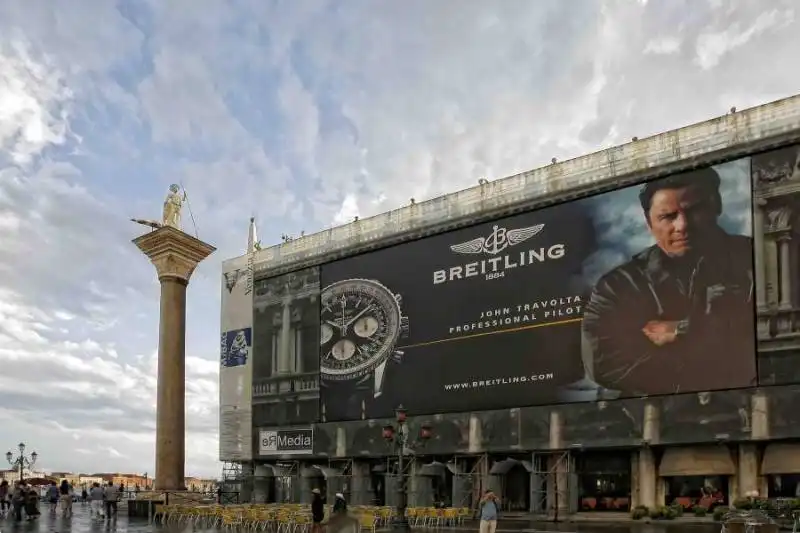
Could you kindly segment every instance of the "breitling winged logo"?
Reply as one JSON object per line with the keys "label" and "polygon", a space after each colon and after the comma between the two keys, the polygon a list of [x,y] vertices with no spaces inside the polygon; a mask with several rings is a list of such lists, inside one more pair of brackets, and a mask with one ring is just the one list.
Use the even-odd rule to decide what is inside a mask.
{"label": "breitling winged logo", "polygon": [[492,255],[496,255],[509,247],[514,246],[528,240],[541,232],[545,226],[543,223],[522,228],[508,229],[495,225],[492,231],[488,236],[482,237],[478,237],[472,240],[449,246],[453,252],[461,254],[475,254],[484,253]]}
{"label": "breitling winged logo", "polygon": [[242,269],[237,269],[230,272],[224,272],[225,285],[230,294],[231,293],[240,280],[246,275],[246,271]]}

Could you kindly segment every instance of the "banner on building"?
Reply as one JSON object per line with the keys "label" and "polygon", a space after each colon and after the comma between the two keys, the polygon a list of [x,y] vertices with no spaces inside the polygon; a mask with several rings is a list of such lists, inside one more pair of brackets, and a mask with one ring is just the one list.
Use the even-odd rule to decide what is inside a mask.
{"label": "banner on building", "polygon": [[220,460],[252,460],[252,369],[253,365],[252,348],[253,343],[252,318],[253,280],[252,259],[251,255],[224,262],[222,277],[220,358],[220,448],[219,452]]}
{"label": "banner on building", "polygon": [[756,383],[751,223],[752,193],[749,158],[710,167],[336,261],[321,268],[320,355],[321,415],[327,421],[385,417],[401,404],[413,414],[509,408],[530,405],[747,387]]}

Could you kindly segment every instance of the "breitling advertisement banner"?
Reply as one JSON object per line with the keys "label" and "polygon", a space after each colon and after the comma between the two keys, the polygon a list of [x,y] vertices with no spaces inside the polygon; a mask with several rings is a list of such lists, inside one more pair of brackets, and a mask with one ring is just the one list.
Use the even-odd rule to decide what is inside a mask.
{"label": "breitling advertisement banner", "polygon": [[251,255],[223,262],[220,355],[220,460],[252,460],[252,347],[253,283],[252,254]]}
{"label": "breitling advertisement banner", "polygon": [[531,405],[746,387],[756,382],[752,266],[750,160],[746,159],[674,176],[337,261],[322,267],[320,380],[322,418],[327,421],[387,417],[401,404],[412,414],[509,408]]}

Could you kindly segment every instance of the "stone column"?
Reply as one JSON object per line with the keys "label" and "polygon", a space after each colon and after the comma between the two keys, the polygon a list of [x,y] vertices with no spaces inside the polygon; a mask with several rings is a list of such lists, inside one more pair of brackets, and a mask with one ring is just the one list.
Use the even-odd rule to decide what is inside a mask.
{"label": "stone column", "polygon": [[[547,467],[550,474],[547,480],[547,505],[548,513],[557,511],[561,517],[569,512],[570,488],[570,464],[571,458],[567,450],[550,456]],[[564,420],[559,410],[552,410],[550,414],[549,446],[551,450],[564,450],[563,436]]]}
{"label": "stone column", "polygon": [[483,450],[483,445],[482,426],[481,419],[475,414],[471,414],[469,420],[469,429],[468,452],[471,453],[478,453]]}
{"label": "stone column", "polygon": [[791,267],[790,244],[790,237],[784,236],[779,239],[780,275],[780,300],[779,307],[785,309],[790,309],[792,304],[791,289]]}
{"label": "stone column", "polygon": [[166,226],[134,239],[133,243],[150,259],[156,269],[161,286],[157,390],[156,463],[155,490],[184,490],[185,444],[185,339],[186,317],[186,290],[190,277],[199,263],[213,252],[215,248],[173,227]]}
{"label": "stone column", "polygon": [[299,320],[296,325],[299,326],[292,331],[295,336],[295,348],[294,352],[295,368],[295,373],[300,374],[304,372],[303,359],[303,350],[302,352],[303,344],[303,337],[302,332],[301,323]]}
{"label": "stone column", "polygon": [[770,438],[769,413],[769,404],[767,396],[762,391],[758,390],[753,395],[751,401],[751,436],[752,440],[766,440]]}
{"label": "stone column", "polygon": [[638,504],[646,507],[650,509],[657,507],[657,493],[658,475],[655,460],[652,449],[648,446],[640,449],[638,459],[638,469],[639,495]]}
{"label": "stone column", "polygon": [[777,305],[779,300],[779,291],[780,283],[778,266],[780,261],[777,243],[773,236],[768,236],[765,240],[764,246],[765,248],[766,273],[767,299],[767,305],[772,306]]}
{"label": "stone column", "polygon": [[738,491],[735,493],[737,498],[743,498],[759,493],[759,464],[756,444],[748,443],[739,445],[737,476],[738,486]]}
{"label": "stone column", "polygon": [[754,233],[753,237],[754,247],[754,272],[757,309],[761,309],[765,308],[767,303],[766,294],[766,273],[765,250],[764,243],[765,231],[763,205],[766,203],[763,199],[754,199]]}
{"label": "stone column", "polygon": [[347,437],[345,428],[342,426],[337,426],[335,434],[335,457],[343,457],[347,455]]}
{"label": "stone column", "polygon": [[354,505],[370,505],[373,499],[372,495],[370,463],[354,460],[352,466],[352,470],[350,496],[350,503]]}
{"label": "stone column", "polygon": [[290,335],[292,334],[291,321],[291,296],[287,296],[283,302],[281,329],[279,346],[278,363],[278,373],[285,374],[291,372],[290,359]]}
{"label": "stone column", "polygon": [[643,446],[638,453],[637,479],[638,483],[638,503],[651,509],[657,506],[659,500],[658,489],[659,482],[657,469],[653,451],[650,445],[659,443],[660,433],[660,413],[658,407],[652,403],[648,402],[644,404],[643,439]]}

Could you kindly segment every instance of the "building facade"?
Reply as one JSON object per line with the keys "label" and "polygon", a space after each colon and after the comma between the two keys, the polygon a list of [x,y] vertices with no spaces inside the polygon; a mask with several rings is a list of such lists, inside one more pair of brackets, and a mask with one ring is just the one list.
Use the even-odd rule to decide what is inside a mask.
{"label": "building facade", "polygon": [[[410,505],[472,506],[483,489],[497,490],[507,510],[538,513],[622,510],[671,504],[712,506],[750,495],[793,498],[800,495],[800,375],[800,291],[797,204],[800,193],[800,97],[794,97],[509,178],[480,183],[477,187],[262,250],[225,262],[223,278],[220,459],[236,465],[237,478],[254,501],[308,500],[311,488],[347,493],[353,503],[395,504],[397,476],[408,475]],[[694,357],[682,361],[682,377],[670,377],[676,365],[666,365],[645,380],[626,379],[651,362],[639,357],[620,380],[605,365],[606,328],[592,331],[590,322],[602,323],[592,306],[611,266],[627,262],[632,248],[649,246],[638,194],[643,184],[677,175],[703,179],[709,168],[720,182],[719,222],[727,232],[751,239],[747,254],[719,265],[744,261],[752,279],[746,322],[725,319],[706,331]],[[432,427],[432,438],[418,444],[402,473],[382,433],[400,402],[409,409],[408,429],[414,436],[423,424]],[[356,311],[336,313],[331,304],[370,296],[384,313],[372,322]],[[407,287],[390,300],[378,298],[383,288]],[[641,233],[613,233],[635,218]],[[374,275],[393,283],[351,285]],[[537,276],[514,279],[524,267]],[[544,247],[527,245],[537,239],[547,239]],[[435,255],[443,248],[451,250],[445,260]],[[379,364],[370,356],[388,350]],[[705,294],[711,310],[713,283]],[[463,385],[470,392],[446,393]],[[485,297],[488,304],[469,307]],[[452,337],[438,339],[440,329]]]}

